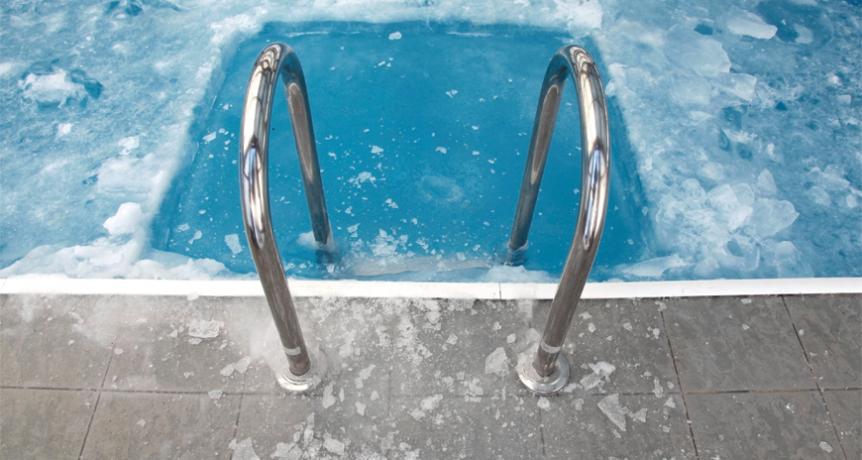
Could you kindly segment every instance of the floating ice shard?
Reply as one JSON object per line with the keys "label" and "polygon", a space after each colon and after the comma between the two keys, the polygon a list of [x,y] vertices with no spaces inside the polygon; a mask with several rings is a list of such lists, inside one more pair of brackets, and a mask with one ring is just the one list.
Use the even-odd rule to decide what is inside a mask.
{"label": "floating ice shard", "polygon": [[242,252],[242,248],[238,234],[229,234],[224,237],[225,243],[233,255],[236,255]]}
{"label": "floating ice shard", "polygon": [[727,27],[729,31],[735,34],[761,39],[769,39],[775,36],[778,29],[775,26],[765,23],[762,18],[752,13],[744,11],[737,11],[727,22]]}
{"label": "floating ice shard", "polygon": [[752,223],[754,228],[758,235],[765,238],[772,236],[793,224],[799,215],[794,206],[791,202],[784,200],[778,200],[767,198],[762,198],[755,201],[752,217]]}

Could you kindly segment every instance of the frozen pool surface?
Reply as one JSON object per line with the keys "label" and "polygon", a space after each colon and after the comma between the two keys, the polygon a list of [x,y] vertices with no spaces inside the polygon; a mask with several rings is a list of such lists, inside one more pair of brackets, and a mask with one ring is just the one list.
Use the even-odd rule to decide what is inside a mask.
{"label": "frozen pool surface", "polygon": [[[615,140],[631,146],[614,152],[614,174],[629,162],[642,186],[640,216],[613,228],[644,239],[632,238],[634,250],[624,252],[608,231],[594,278],[657,279],[862,275],[862,137],[861,126],[862,8],[852,1],[695,1],[674,5],[629,1],[391,1],[372,7],[353,1],[302,2],[288,7],[277,2],[144,1],[125,0],[63,4],[10,2],[0,6],[0,185],[3,197],[0,224],[0,274],[57,273],[78,276],[175,277],[240,276],[249,269],[241,232],[201,233],[200,242],[212,237],[212,254],[186,249],[176,234],[181,222],[160,227],[172,217],[160,209],[181,201],[171,189],[193,172],[204,136],[231,127],[199,125],[215,117],[217,92],[232,74],[225,66],[242,53],[240,46],[278,22],[294,26],[332,21],[370,21],[385,26],[406,21],[494,24],[503,35],[527,25],[541,27],[550,35],[589,45],[602,62],[606,89],[621,117],[611,128]],[[389,195],[396,205],[374,210],[388,225],[359,225],[354,239],[344,214],[332,217],[347,257],[355,240],[363,243],[355,254],[373,254],[376,237],[394,239],[397,255],[415,254],[420,232],[406,230],[420,209]],[[460,262],[488,261],[493,254],[492,240],[504,241],[513,204],[502,196],[487,233],[458,233],[458,221],[439,231],[422,230],[429,246],[440,243],[449,270]],[[315,104],[326,101],[310,78],[311,99],[322,159],[350,149],[352,162],[378,145],[384,158],[402,153],[413,138],[395,131],[368,142],[360,134],[326,130],[327,116],[339,110]],[[356,174],[357,190],[352,197],[331,164],[324,173],[331,210],[344,210],[368,190],[366,207],[399,179],[389,170],[375,172],[376,163],[363,159]],[[527,267],[556,275],[567,238],[562,219],[548,223],[548,215],[536,215],[536,225],[549,225],[542,249],[537,226],[532,234],[535,252]],[[523,98],[525,132],[529,131],[540,76],[552,49],[538,51],[540,38],[535,35],[536,64],[511,72],[527,88],[510,96]],[[515,193],[522,165],[512,159],[511,165],[481,178],[496,194]],[[295,242],[296,231],[284,230],[282,246],[296,267],[305,263],[310,277],[318,269]],[[424,184],[436,200],[454,197],[452,182],[433,180]],[[439,130],[438,136],[454,136],[438,146],[455,151],[471,143],[456,130]],[[462,118],[477,110],[460,91],[451,98]],[[276,219],[304,218],[301,202],[290,211],[277,210]],[[462,267],[464,280],[486,276],[483,268]],[[551,160],[577,157],[555,146]],[[285,169],[285,201],[296,180]],[[299,50],[308,72],[320,63]],[[388,103],[405,104],[402,94],[392,88]],[[353,145],[326,145],[327,133]],[[549,167],[546,188],[561,174]],[[435,259],[429,260],[429,277],[438,276]],[[538,206],[553,206],[545,189]],[[224,198],[235,192],[235,182],[227,182]],[[376,269],[381,277],[400,270]],[[526,139],[510,151],[526,149]],[[288,168],[294,159],[280,154]],[[462,252],[453,246],[469,240]],[[626,191],[625,181],[611,185]],[[405,48],[411,36],[401,33]],[[347,184],[354,175],[340,174]],[[418,191],[405,199],[420,200]]]}

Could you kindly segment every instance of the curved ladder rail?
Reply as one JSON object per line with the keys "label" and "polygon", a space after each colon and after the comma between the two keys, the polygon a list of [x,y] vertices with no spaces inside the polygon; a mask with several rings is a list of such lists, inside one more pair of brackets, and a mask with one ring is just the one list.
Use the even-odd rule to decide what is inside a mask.
{"label": "curved ladder rail", "polygon": [[582,145],[582,188],[576,230],[540,344],[532,362],[526,361],[519,364],[519,377],[524,385],[536,393],[545,394],[557,392],[568,382],[569,362],[561,350],[599,245],[606,216],[609,183],[610,145],[606,102],[597,68],[591,56],[582,47],[566,46],[557,51],[549,63],[541,90],[527,162],[508,248],[512,254],[526,249],[528,234],[566,78],[571,75],[578,94]]}
{"label": "curved ladder rail", "polygon": [[317,384],[324,370],[324,363],[319,356],[312,362],[301,329],[287,282],[273,231],[269,206],[268,169],[269,134],[273,102],[277,80],[280,74],[283,81],[315,239],[325,249],[332,249],[332,234],[325,203],[305,81],[298,57],[288,45],[276,43],[263,49],[256,60],[248,83],[242,114],[239,170],[244,224],[252,255],[287,358],[287,368],[276,372],[279,384],[286,389],[294,391],[306,391]]}

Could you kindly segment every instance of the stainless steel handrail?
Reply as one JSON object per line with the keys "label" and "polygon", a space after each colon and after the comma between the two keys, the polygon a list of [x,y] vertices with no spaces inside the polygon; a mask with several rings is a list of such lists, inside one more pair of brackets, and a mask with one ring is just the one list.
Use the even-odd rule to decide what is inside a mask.
{"label": "stainless steel handrail", "polygon": [[536,393],[545,394],[557,392],[568,383],[569,362],[561,350],[599,245],[606,216],[609,182],[610,148],[606,101],[595,62],[585,50],[576,46],[566,46],[557,51],[549,63],[541,90],[526,167],[521,187],[519,200],[508,246],[511,253],[525,250],[530,226],[566,78],[571,75],[578,94],[582,144],[582,188],[576,230],[540,344],[533,360],[520,362],[518,371],[521,382]]}
{"label": "stainless steel handrail", "polygon": [[333,240],[325,202],[305,81],[298,57],[288,45],[276,43],[263,49],[256,60],[248,83],[242,114],[239,170],[244,224],[252,255],[287,358],[287,368],[276,372],[281,387],[295,391],[305,391],[318,383],[324,367],[322,356],[315,357],[315,363],[309,356],[309,350],[304,340],[273,232],[269,203],[267,162],[269,147],[269,134],[273,102],[278,76],[282,76],[315,239],[323,249],[332,249]]}

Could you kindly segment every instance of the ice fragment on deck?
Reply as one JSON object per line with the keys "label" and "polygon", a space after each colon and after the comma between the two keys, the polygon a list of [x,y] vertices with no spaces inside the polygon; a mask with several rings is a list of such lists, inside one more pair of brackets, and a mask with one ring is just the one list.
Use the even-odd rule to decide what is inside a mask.
{"label": "ice fragment on deck", "polygon": [[505,351],[502,347],[498,347],[485,358],[485,373],[488,374],[504,375],[507,371],[508,361]]}
{"label": "ice fragment on deck", "polygon": [[645,423],[646,421],[646,412],[647,412],[646,408],[642,408],[636,412],[632,412],[628,411],[628,413],[632,419],[636,421],[641,423]]}
{"label": "ice fragment on deck", "polygon": [[437,408],[439,404],[442,400],[442,395],[437,394],[433,396],[422,399],[420,403],[420,407],[425,411],[431,411]]}
{"label": "ice fragment on deck", "polygon": [[663,396],[663,392],[664,390],[659,379],[658,378],[654,378],[654,385],[653,394],[654,394],[656,398],[660,398]]}
{"label": "ice fragment on deck", "polygon": [[251,437],[238,442],[234,439],[230,441],[229,448],[234,451],[232,459],[237,460],[261,460],[254,450]]}
{"label": "ice fragment on deck", "polygon": [[345,444],[333,438],[327,434],[324,438],[323,445],[324,449],[330,452],[339,456],[344,456]]}
{"label": "ice fragment on deck", "polygon": [[619,395],[615,393],[607,396],[598,402],[597,406],[608,418],[614,425],[624,432],[626,431],[626,421],[625,417],[626,411],[619,403]]}
{"label": "ice fragment on deck", "polygon": [[244,357],[239,360],[235,363],[232,363],[225,366],[220,372],[221,375],[227,377],[231,376],[235,371],[243,375],[247,370],[252,360],[248,357]]}
{"label": "ice fragment on deck", "polygon": [[586,390],[594,388],[603,382],[607,382],[610,376],[615,370],[615,365],[602,361],[601,362],[588,364],[592,371],[592,373],[585,376],[579,382],[582,387]]}
{"label": "ice fragment on deck", "polygon": [[359,374],[355,380],[355,385],[356,389],[362,389],[364,385],[365,380],[369,378],[376,367],[376,365],[372,364],[367,367],[360,370]]}
{"label": "ice fragment on deck", "polygon": [[331,382],[324,388],[324,392],[321,401],[321,403],[324,409],[331,407],[337,401],[333,394],[333,388],[334,384]]}
{"label": "ice fragment on deck", "polygon": [[537,402],[537,406],[541,409],[546,411],[550,409],[550,402],[548,399],[544,397],[540,397]]}
{"label": "ice fragment on deck", "polygon": [[224,322],[216,320],[208,320],[194,319],[189,322],[187,334],[192,337],[203,339],[218,337],[221,329],[224,325]]}
{"label": "ice fragment on deck", "polygon": [[436,395],[425,398],[420,401],[420,407],[412,410],[409,414],[416,420],[420,420],[425,417],[427,413],[432,411],[436,409],[439,405],[443,398],[442,395]]}

